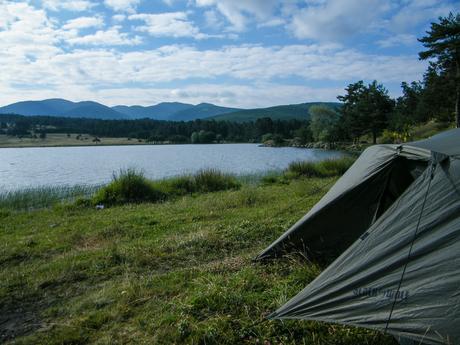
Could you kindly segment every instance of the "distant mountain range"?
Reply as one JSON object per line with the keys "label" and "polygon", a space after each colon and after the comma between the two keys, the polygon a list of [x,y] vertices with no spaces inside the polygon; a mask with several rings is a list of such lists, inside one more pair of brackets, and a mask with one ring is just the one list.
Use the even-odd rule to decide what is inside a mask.
{"label": "distant mountain range", "polygon": [[137,105],[131,106],[120,105],[111,107],[92,101],[74,102],[62,99],[48,99],[40,101],[26,101],[14,103],[0,108],[0,114],[16,114],[28,116],[39,115],[49,116],[72,117],[103,119],[114,119],[118,120],[147,118],[159,120],[180,121],[189,121],[199,119],[208,119],[233,121],[237,122],[254,121],[259,118],[268,117],[275,119],[308,119],[308,111],[311,106],[320,104],[337,108],[341,103],[328,103],[318,102],[276,106],[267,108],[245,109],[223,107],[208,103],[201,103],[197,105],[175,102],[165,102],[150,106],[141,106]]}

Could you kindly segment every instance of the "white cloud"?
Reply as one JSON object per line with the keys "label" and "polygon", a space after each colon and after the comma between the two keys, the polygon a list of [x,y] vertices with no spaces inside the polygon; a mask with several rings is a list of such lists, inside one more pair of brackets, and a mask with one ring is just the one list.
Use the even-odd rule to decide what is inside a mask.
{"label": "white cloud", "polygon": [[415,35],[409,34],[400,34],[396,35],[392,35],[384,39],[380,40],[376,42],[381,48],[388,48],[396,46],[407,45],[412,45],[417,43],[417,39]]}
{"label": "white cloud", "polygon": [[74,45],[85,45],[106,46],[129,45],[135,45],[141,43],[141,38],[137,36],[131,38],[127,33],[123,33],[119,31],[120,27],[115,25],[107,30],[99,30],[92,34],[87,35],[83,36],[79,36],[67,39],[67,43]]}
{"label": "white cloud", "polygon": [[87,28],[95,27],[99,27],[103,26],[104,23],[102,18],[100,17],[80,17],[67,21],[67,23],[61,27],[64,28],[62,29],[69,30],[75,29],[77,30]]}
{"label": "white cloud", "polygon": [[208,10],[210,11],[206,11],[203,13],[204,19],[205,17],[206,26],[213,29],[217,29],[221,28],[222,24],[222,23],[219,19],[217,14],[216,11],[212,10]]}
{"label": "white cloud", "polygon": [[76,11],[85,11],[90,9],[96,5],[93,2],[88,0],[42,0],[43,7],[50,10],[55,11],[63,10]]}
{"label": "white cloud", "polygon": [[388,5],[386,1],[372,0],[330,0],[326,2],[321,1],[309,2],[306,8],[302,9],[293,15],[291,24],[288,27],[297,38],[305,39],[305,38],[322,41],[337,41],[355,34],[367,31],[380,17],[388,9]]}
{"label": "white cloud", "polygon": [[[192,47],[174,46],[167,46],[147,51],[119,52],[104,49],[88,50],[78,50],[70,52],[57,51],[32,63],[27,61],[0,55],[0,65],[12,66],[0,76],[0,86],[2,80],[8,84],[20,83],[34,85],[44,84],[53,85],[57,89],[63,84],[88,85],[96,89],[103,89],[108,85],[122,87],[126,82],[152,87],[158,83],[194,79],[206,80],[225,76],[240,80],[250,84],[259,83],[270,83],[275,79],[295,76],[304,80],[306,85],[315,80],[325,80],[338,81],[344,84],[351,80],[376,79],[382,82],[399,82],[403,80],[417,80],[423,72],[425,64],[416,60],[413,56],[379,56],[369,55],[331,45],[293,45],[282,47],[238,46],[227,47],[217,50],[198,50]],[[96,40],[109,38],[94,37],[79,43],[92,44]],[[54,89],[48,85],[46,89]]]}
{"label": "white cloud", "polygon": [[115,11],[124,12],[128,12],[130,13],[135,12],[135,9],[140,2],[140,0],[104,0],[104,4]]}
{"label": "white cloud", "polygon": [[230,29],[234,31],[240,32],[245,30],[248,23],[254,17],[259,21],[264,21],[266,22],[272,19],[273,13],[276,7],[280,5],[279,1],[275,0],[250,0],[252,1],[244,0],[195,0],[197,6],[202,7],[214,6],[232,25]]}
{"label": "white cloud", "polygon": [[122,14],[115,14],[117,15],[113,15],[112,18],[113,21],[118,23],[122,22],[127,18],[126,15]]}
{"label": "white cloud", "polygon": [[209,37],[208,35],[201,33],[199,29],[194,24],[188,20],[188,15],[184,12],[168,12],[170,13],[152,14],[135,14],[128,17],[131,20],[138,20],[142,21],[146,24],[135,28],[138,31],[145,32],[152,36],[159,37],[193,37],[196,39],[203,39]]}
{"label": "white cloud", "polygon": [[388,23],[388,29],[394,32],[401,33],[406,33],[421,24],[430,22],[430,20],[435,20],[441,16],[447,16],[450,11],[458,11],[458,6],[455,6],[447,2],[443,2],[438,0],[405,0],[403,4],[392,17]]}

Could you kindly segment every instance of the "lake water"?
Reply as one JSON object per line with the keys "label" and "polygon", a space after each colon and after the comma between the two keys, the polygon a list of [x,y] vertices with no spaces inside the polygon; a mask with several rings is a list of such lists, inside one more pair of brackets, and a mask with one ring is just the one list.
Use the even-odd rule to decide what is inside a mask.
{"label": "lake water", "polygon": [[260,147],[256,144],[221,144],[217,145],[159,145],[75,147],[25,148],[0,148],[0,191],[15,190],[28,187],[91,184],[99,184],[109,182],[113,174],[121,169],[134,168],[143,171],[147,177],[157,179],[188,173],[192,173],[204,168],[216,168],[223,171],[240,175],[260,174],[269,171],[285,169],[290,162],[301,160],[317,161],[342,156],[339,152],[313,149]]}

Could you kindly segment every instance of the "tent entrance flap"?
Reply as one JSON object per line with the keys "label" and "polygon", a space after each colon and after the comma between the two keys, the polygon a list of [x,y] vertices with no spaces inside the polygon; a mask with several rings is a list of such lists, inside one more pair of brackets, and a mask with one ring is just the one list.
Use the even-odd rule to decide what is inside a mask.
{"label": "tent entrance flap", "polygon": [[410,160],[400,156],[395,159],[392,163],[390,172],[387,176],[384,189],[382,191],[372,224],[384,214],[387,209],[391,206],[422,173],[427,167],[427,162],[425,161]]}

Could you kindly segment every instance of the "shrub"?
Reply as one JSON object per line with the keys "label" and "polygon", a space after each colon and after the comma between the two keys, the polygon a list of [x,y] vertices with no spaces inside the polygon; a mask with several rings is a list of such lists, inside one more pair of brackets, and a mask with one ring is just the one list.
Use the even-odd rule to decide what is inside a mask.
{"label": "shrub", "polygon": [[129,203],[154,202],[163,201],[166,197],[165,193],[155,188],[151,181],[145,178],[143,174],[133,169],[129,169],[125,170],[121,170],[118,176],[114,174],[112,182],[100,189],[93,198],[93,203],[96,204],[113,205]]}
{"label": "shrub", "polygon": [[297,177],[301,176],[308,177],[326,177],[339,176],[344,174],[353,163],[354,163],[355,159],[351,157],[342,157],[344,158],[326,160],[319,162],[298,161],[290,164],[285,174],[288,176]]}

